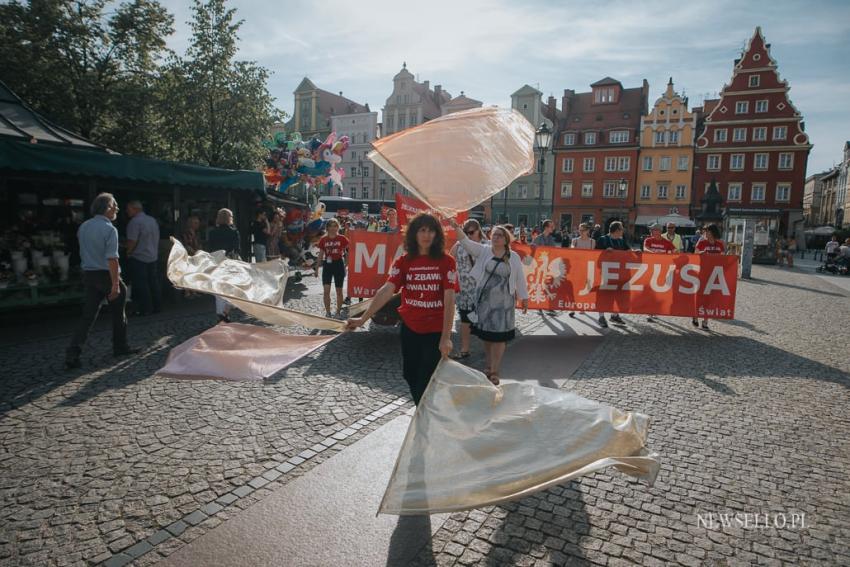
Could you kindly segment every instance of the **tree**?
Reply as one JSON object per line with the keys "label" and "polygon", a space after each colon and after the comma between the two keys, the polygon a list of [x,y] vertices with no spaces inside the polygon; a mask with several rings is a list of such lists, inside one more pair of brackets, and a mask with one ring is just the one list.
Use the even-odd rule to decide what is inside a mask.
{"label": "tree", "polygon": [[0,7],[0,60],[0,76],[8,86],[36,110],[63,126],[120,151],[147,154],[155,147],[156,131],[143,123],[152,116],[150,91],[154,86],[158,68],[157,62],[166,51],[166,39],[173,31],[173,17],[155,0],[134,0],[120,5],[107,17],[107,0],[29,0],[25,5],[15,0]]}
{"label": "tree", "polygon": [[260,143],[275,122],[282,120],[282,113],[276,109],[267,87],[268,71],[254,62],[235,61],[238,39],[237,33],[243,21],[235,19],[235,9],[227,8],[225,0],[194,1],[192,22],[192,41],[184,59],[174,58],[163,72],[160,93],[169,93],[161,102],[170,119],[165,128],[172,158],[216,167],[237,168],[256,168],[266,152]]}

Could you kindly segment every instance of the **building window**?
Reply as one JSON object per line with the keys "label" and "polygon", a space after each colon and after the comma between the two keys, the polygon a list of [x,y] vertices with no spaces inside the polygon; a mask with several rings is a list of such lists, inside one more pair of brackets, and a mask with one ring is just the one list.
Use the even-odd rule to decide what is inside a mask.
{"label": "building window", "polygon": [[730,170],[744,170],[744,154],[731,154],[730,159]]}
{"label": "building window", "polygon": [[606,181],[603,186],[603,197],[608,198],[612,198],[617,197],[617,189],[620,182],[612,181]]}
{"label": "building window", "polygon": [[567,173],[572,173],[574,169],[574,158],[564,158],[562,165],[562,172]]}
{"label": "building window", "polygon": [[765,100],[757,100],[755,104],[755,113],[764,113],[768,112],[768,100],[764,99]]}
{"label": "building window", "polygon": [[773,140],[785,140],[787,136],[787,126],[775,126],[773,129]]}
{"label": "building window", "polygon": [[660,171],[669,171],[672,166],[672,158],[669,156],[662,156],[660,159]]}
{"label": "building window", "polygon": [[790,184],[777,184],[776,189],[776,202],[786,202],[790,201],[790,194],[791,188]]}
{"label": "building window", "polygon": [[766,137],[767,127],[757,127],[753,129],[753,141],[765,141]]}
{"label": "building window", "polygon": [[584,158],[583,161],[583,171],[586,172],[593,172],[595,169],[595,158]]}
{"label": "building window", "polygon": [[665,144],[666,142],[666,131],[660,130],[662,131],[656,131],[655,134],[655,144]]}
{"label": "building window", "polygon": [[735,109],[735,113],[738,114],[744,114],[748,112],[748,108],[749,102],[747,101],[737,101],[736,104]]}
{"label": "building window", "polygon": [[713,155],[708,155],[707,160],[707,169],[714,171],[719,171],[721,167],[721,156],[718,154],[711,154]]}
{"label": "building window", "polygon": [[596,133],[594,132],[588,132],[584,134],[584,143],[588,145],[591,145],[596,143]]}
{"label": "building window", "polygon": [[617,167],[617,157],[606,157],[605,162],[604,171],[609,172],[616,171]]}
{"label": "building window", "polygon": [[714,142],[727,142],[727,129],[716,129],[714,132]]}
{"label": "building window", "polygon": [[312,121],[312,98],[303,98],[300,100],[299,117],[299,129],[304,130],[313,130]]}
{"label": "building window", "polygon": [[676,193],[675,197],[677,200],[681,200],[685,199],[686,195],[686,185],[677,185],[676,188]]}
{"label": "building window", "polygon": [[643,199],[649,199],[650,197],[650,193],[651,189],[650,185],[643,185],[641,188],[640,198]]}
{"label": "building window", "polygon": [[583,183],[582,184],[582,197],[592,197],[593,195],[593,183],[591,182],[585,182]]}
{"label": "building window", "polygon": [[678,144],[679,140],[679,131],[673,130],[675,131],[670,131],[668,136],[668,140],[670,144]]}
{"label": "building window", "polygon": [[760,76],[758,75],[750,75],[749,78],[749,87],[758,87],[760,84]]}
{"label": "building window", "polygon": [[518,187],[518,197],[522,199],[527,199],[528,197],[528,188],[527,184],[519,184]]}
{"label": "building window", "polygon": [[352,151],[351,154],[350,159],[353,160],[357,160],[357,153],[356,151]]}
{"label": "building window", "polygon": [[741,142],[746,141],[747,128],[733,128],[733,142]]}
{"label": "building window", "polygon": [[730,183],[728,190],[728,201],[741,201],[742,186],[740,183]]}
{"label": "building window", "polygon": [[609,143],[628,143],[629,139],[629,131],[613,131],[609,133]]}
{"label": "building window", "polygon": [[677,168],[679,171],[687,171],[689,166],[689,156],[685,155],[678,157]]}
{"label": "building window", "polygon": [[363,187],[362,192],[362,198],[365,199],[369,199],[369,190],[367,187]]}
{"label": "building window", "polygon": [[355,199],[358,198],[357,188],[355,187],[351,187],[350,191],[351,195],[351,198]]}
{"label": "building window", "polygon": [[394,124],[394,118],[393,116],[389,116],[388,118],[387,116],[387,131],[390,132],[393,130]]}
{"label": "building window", "polygon": [[567,133],[563,135],[563,141],[564,145],[574,145],[576,141],[576,137],[575,133]]}
{"label": "building window", "polygon": [[782,170],[788,170],[793,168],[793,153],[780,153],[779,155],[778,168]]}
{"label": "building window", "polygon": [[597,88],[595,91],[595,103],[610,103],[615,102],[615,90],[612,86],[608,88]]}
{"label": "building window", "polygon": [[572,190],[573,186],[572,182],[561,182],[561,198],[572,198]]}
{"label": "building window", "polygon": [[363,166],[362,171],[363,178],[364,177],[369,177],[370,175],[370,173],[369,166]]}
{"label": "building window", "polygon": [[618,160],[618,170],[621,171],[628,171],[630,168],[630,157],[619,157]]}
{"label": "building window", "polygon": [[357,167],[355,166],[350,167],[351,177],[357,177]]}
{"label": "building window", "polygon": [[764,201],[765,199],[765,184],[761,183],[753,183],[751,191],[751,201],[755,202]]}
{"label": "building window", "polygon": [[659,184],[657,187],[657,195],[658,199],[667,199],[668,197],[668,185],[664,184]]}
{"label": "building window", "polygon": [[768,168],[769,154],[765,153],[758,153],[754,155],[754,169],[759,170],[764,170]]}
{"label": "building window", "polygon": [[400,115],[399,118],[399,130],[402,130],[406,128],[406,119],[405,115]]}
{"label": "building window", "polygon": [[652,169],[652,157],[650,156],[644,156],[643,159],[643,170],[646,171],[651,171]]}
{"label": "building window", "polygon": [[572,224],[572,214],[566,213],[562,213],[560,216],[560,226],[568,232],[571,232]]}

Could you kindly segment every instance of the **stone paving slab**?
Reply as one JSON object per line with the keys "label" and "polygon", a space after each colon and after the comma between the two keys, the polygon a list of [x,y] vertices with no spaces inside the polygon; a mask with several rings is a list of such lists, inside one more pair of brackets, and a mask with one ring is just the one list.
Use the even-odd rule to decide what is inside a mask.
{"label": "stone paving slab", "polygon": [[294,481],[276,490],[261,501],[180,549],[158,564],[164,567],[227,567],[235,565],[249,565],[253,567],[359,565],[407,565],[447,518],[447,514],[421,517],[375,516],[410,420],[408,415],[396,418]]}

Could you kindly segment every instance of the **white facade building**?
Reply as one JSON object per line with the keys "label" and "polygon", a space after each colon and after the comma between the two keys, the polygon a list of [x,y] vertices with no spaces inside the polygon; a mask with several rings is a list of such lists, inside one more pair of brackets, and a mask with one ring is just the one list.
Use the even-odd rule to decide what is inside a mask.
{"label": "white facade building", "polygon": [[342,194],[338,192],[334,195],[359,199],[364,198],[372,199],[380,197],[376,181],[376,167],[366,156],[371,148],[371,144],[378,136],[378,113],[369,111],[366,104],[367,112],[362,112],[332,116],[331,121],[331,128],[337,135],[337,139],[342,136],[348,136],[350,140],[350,145],[343,155],[343,159],[339,166],[345,173],[343,180]]}

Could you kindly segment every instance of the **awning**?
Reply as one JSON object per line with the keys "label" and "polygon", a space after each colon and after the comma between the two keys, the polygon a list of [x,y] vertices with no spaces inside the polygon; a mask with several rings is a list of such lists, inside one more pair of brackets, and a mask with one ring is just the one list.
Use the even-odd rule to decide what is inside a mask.
{"label": "awning", "polygon": [[139,157],[113,154],[70,147],[22,142],[9,139],[0,141],[0,169],[27,172],[39,172],[111,179],[121,179],[160,184],[257,191],[263,193],[265,189],[263,176],[259,171],[231,170],[179,163]]}
{"label": "awning", "polygon": [[655,223],[665,225],[671,222],[679,227],[691,228],[697,226],[690,218],[675,214],[669,214],[667,215],[638,215],[635,222],[635,225],[640,226],[649,226]]}

